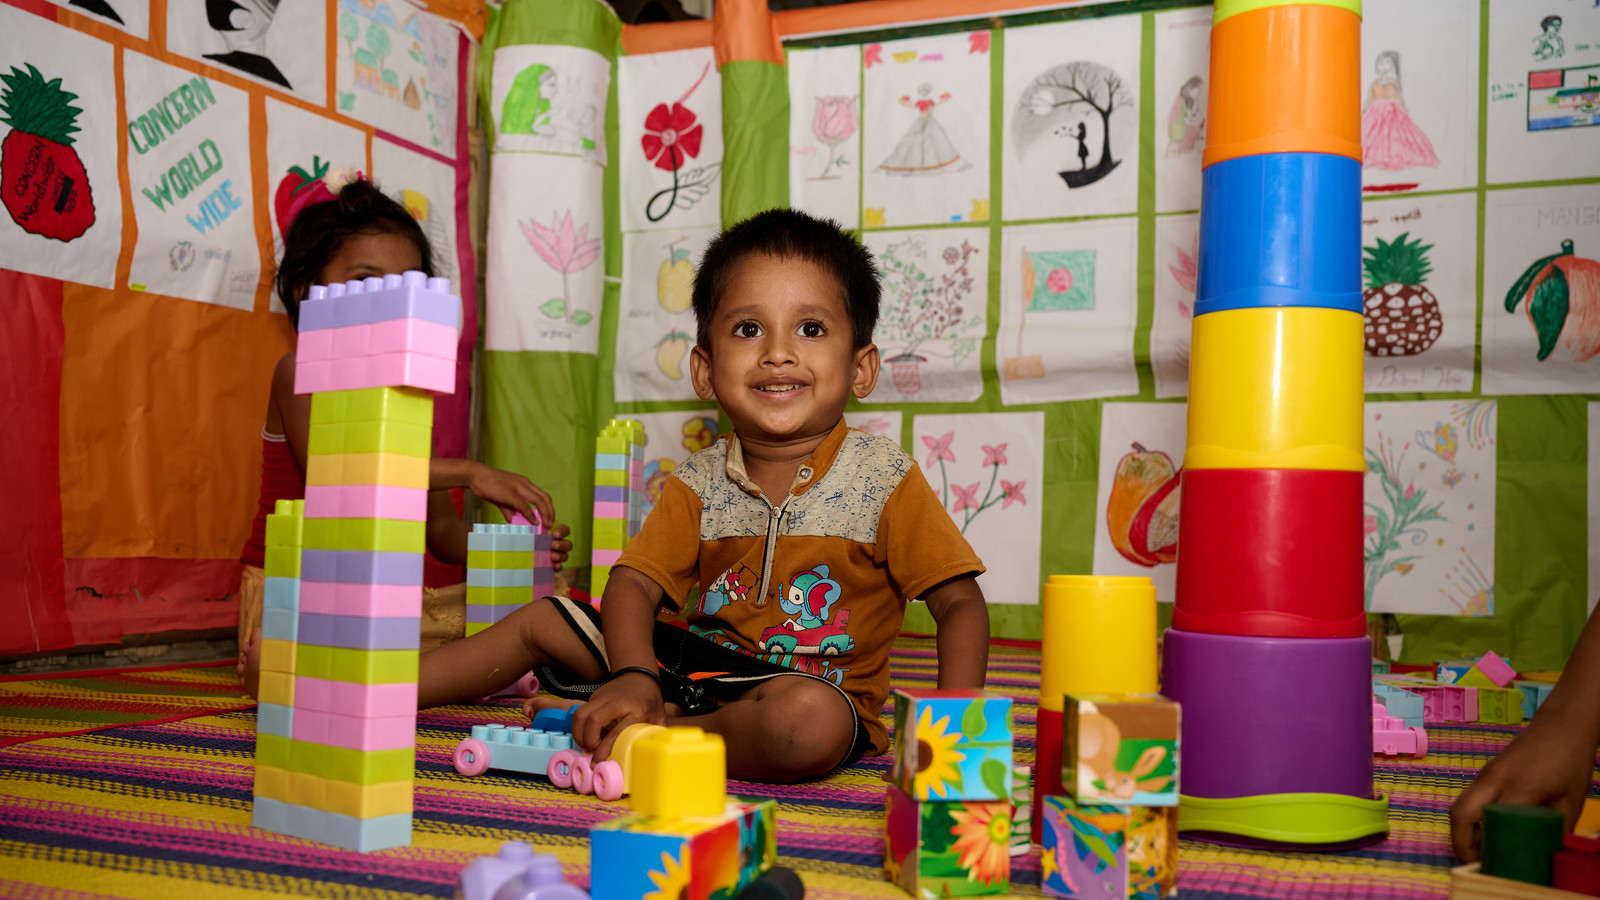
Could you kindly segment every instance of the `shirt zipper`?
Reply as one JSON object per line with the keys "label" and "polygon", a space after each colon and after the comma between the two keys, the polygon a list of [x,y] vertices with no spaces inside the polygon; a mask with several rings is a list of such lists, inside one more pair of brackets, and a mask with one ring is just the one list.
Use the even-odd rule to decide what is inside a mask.
{"label": "shirt zipper", "polygon": [[771,511],[768,528],[759,589],[755,605],[759,608],[767,605],[767,590],[772,570],[776,540],[779,535],[782,517],[785,513],[787,506],[795,495],[788,494],[782,504],[774,506],[763,494],[762,499],[767,503]]}

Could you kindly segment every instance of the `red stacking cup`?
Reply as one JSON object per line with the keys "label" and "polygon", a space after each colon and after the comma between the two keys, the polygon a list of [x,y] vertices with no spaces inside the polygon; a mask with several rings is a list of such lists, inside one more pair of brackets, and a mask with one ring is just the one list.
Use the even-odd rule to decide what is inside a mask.
{"label": "red stacking cup", "polygon": [[1244,636],[1326,638],[1366,635],[1362,534],[1363,472],[1307,469],[1191,469],[1183,472],[1173,627],[1185,631]]}

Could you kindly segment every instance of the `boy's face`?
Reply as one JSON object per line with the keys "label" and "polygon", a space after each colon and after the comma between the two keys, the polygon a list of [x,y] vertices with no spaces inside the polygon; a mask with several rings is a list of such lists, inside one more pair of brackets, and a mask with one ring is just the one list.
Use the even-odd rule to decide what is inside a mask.
{"label": "boy's face", "polygon": [[880,357],[874,344],[856,350],[841,286],[827,271],[808,261],[753,255],[736,264],[710,322],[710,349],[696,346],[691,355],[691,376],[699,398],[720,402],[740,436],[770,442],[782,442],[825,435],[839,422],[850,394],[865,398],[876,385]]}

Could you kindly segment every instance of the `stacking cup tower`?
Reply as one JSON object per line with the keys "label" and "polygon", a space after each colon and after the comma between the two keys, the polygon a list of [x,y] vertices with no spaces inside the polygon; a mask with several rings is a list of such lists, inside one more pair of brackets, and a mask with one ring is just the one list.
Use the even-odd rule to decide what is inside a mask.
{"label": "stacking cup tower", "polygon": [[1223,842],[1307,849],[1359,845],[1385,837],[1387,802],[1372,787],[1370,653],[1363,598],[1362,477],[1363,329],[1360,252],[1359,1],[1218,0],[1215,6],[1203,185],[1198,293],[1194,320],[1174,618],[1164,642],[1164,693],[1182,705],[1183,792],[1179,827],[1189,835]]}

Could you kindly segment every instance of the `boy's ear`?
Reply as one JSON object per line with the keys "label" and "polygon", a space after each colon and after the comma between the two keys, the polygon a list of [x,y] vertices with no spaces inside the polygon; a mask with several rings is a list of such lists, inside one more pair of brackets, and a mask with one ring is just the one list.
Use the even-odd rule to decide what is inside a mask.
{"label": "boy's ear", "polygon": [[690,377],[695,391],[700,400],[711,401],[716,398],[711,375],[711,360],[708,352],[697,343],[690,351]]}
{"label": "boy's ear", "polygon": [[881,359],[879,350],[874,343],[854,351],[852,390],[855,397],[864,398],[871,394],[875,387],[880,373]]}

